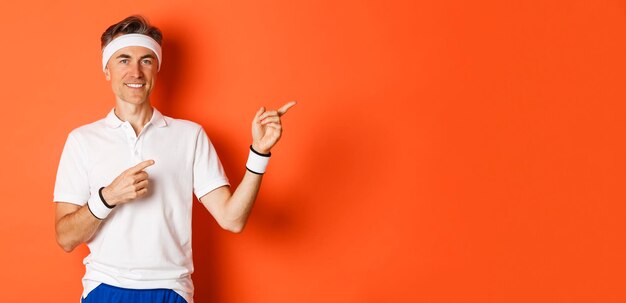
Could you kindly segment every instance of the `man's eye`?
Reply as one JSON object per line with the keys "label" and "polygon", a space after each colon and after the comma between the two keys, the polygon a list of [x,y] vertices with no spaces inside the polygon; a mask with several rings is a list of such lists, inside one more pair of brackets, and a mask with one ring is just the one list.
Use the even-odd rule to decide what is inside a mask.
{"label": "man's eye", "polygon": [[128,63],[128,59],[121,59],[120,62],[121,63],[125,64]]}
{"label": "man's eye", "polygon": [[151,65],[152,64],[152,60],[146,59],[144,59],[143,62],[143,64],[147,65]]}

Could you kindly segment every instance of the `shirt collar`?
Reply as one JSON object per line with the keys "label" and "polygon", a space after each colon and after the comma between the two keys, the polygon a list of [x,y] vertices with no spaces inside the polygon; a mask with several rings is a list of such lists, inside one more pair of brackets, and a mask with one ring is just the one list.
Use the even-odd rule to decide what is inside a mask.
{"label": "shirt collar", "polygon": [[[152,107],[153,109],[153,114],[149,122],[149,123],[158,127],[163,127],[167,125],[166,121],[164,117],[156,108]],[[121,120],[115,115],[114,108],[108,113],[108,114],[105,119],[105,121],[106,125],[112,128],[116,128],[120,126],[120,125],[124,123],[125,122]]]}

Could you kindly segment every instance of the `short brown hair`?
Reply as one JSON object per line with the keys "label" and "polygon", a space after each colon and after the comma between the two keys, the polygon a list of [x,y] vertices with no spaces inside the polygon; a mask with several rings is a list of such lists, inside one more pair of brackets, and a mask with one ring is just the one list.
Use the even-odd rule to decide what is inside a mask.
{"label": "short brown hair", "polygon": [[140,15],[132,15],[117,23],[110,26],[101,36],[101,47],[102,49],[114,39],[118,36],[126,34],[143,34],[149,36],[161,45],[162,41],[162,33],[157,27],[150,25],[144,17]]}

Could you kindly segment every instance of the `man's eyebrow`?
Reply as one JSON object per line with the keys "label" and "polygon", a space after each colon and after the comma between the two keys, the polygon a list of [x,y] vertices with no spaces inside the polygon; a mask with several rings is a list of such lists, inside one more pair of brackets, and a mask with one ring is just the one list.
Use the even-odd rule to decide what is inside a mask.
{"label": "man's eyebrow", "polygon": [[[121,54],[117,56],[116,59],[122,58],[129,59],[131,58],[131,56],[127,54]],[[157,59],[151,54],[147,54],[143,56],[139,58],[141,59],[148,58]]]}

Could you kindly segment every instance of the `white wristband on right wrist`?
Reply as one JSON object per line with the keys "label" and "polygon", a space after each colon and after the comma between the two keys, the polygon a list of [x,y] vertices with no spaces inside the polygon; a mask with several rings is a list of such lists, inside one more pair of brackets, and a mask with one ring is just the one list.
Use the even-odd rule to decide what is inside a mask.
{"label": "white wristband on right wrist", "polygon": [[111,212],[113,209],[106,206],[102,200],[101,200],[99,192],[95,192],[97,193],[93,193],[87,202],[87,204],[88,208],[94,217],[95,217],[100,220],[104,220]]}
{"label": "white wristband on right wrist", "polygon": [[248,160],[246,166],[247,170],[253,173],[257,174],[261,174],[265,173],[267,165],[268,165],[271,154],[271,152],[267,154],[262,154],[254,150],[251,144]]}

